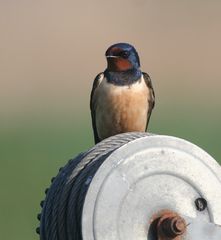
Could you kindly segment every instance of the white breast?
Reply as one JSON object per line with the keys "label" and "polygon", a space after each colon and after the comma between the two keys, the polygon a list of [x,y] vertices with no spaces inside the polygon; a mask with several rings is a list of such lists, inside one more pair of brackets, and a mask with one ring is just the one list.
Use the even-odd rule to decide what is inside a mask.
{"label": "white breast", "polygon": [[129,86],[119,86],[112,84],[108,83],[105,77],[95,91],[94,96],[95,102],[96,120],[96,124],[98,135],[101,139],[120,133],[124,132],[139,131],[145,131],[147,120],[148,105],[148,101],[150,93],[142,76],[141,80]]}

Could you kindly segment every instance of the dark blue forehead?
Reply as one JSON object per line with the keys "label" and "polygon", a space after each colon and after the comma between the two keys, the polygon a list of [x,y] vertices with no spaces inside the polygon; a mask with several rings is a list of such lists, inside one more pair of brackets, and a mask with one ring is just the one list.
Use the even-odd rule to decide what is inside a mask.
{"label": "dark blue forehead", "polygon": [[126,43],[117,43],[112,45],[107,49],[106,53],[110,51],[110,50],[114,48],[118,48],[124,50],[131,51],[131,50],[136,52],[135,48],[130,44]]}

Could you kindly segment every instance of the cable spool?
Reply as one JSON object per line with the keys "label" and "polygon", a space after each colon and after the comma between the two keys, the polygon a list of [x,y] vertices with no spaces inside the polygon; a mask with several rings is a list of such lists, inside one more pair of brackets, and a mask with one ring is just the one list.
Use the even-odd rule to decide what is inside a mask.
{"label": "cable spool", "polygon": [[[39,231],[41,240],[120,240],[127,239],[145,240],[184,239],[188,240],[203,239],[221,239],[220,230],[216,225],[221,225],[221,168],[215,160],[200,148],[184,140],[168,136],[152,135],[145,133],[125,133],[106,139],[88,151],[79,155],[68,163],[58,174],[47,192],[40,217],[40,227]],[[210,229],[209,237],[201,230],[206,227]]]}

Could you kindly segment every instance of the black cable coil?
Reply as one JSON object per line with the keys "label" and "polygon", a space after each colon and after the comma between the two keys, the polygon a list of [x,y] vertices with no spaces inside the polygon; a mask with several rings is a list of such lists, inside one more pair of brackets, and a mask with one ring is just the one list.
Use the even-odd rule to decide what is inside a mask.
{"label": "black cable coil", "polygon": [[110,154],[123,145],[135,139],[149,135],[148,133],[124,133],[106,139],[99,143],[89,150],[84,153],[79,154],[77,157],[71,160],[62,168],[60,168],[58,175],[54,178],[52,178],[52,183],[49,189],[46,189],[46,196],[45,200],[41,202],[42,210],[41,214],[37,214],[40,221],[40,226],[36,230],[39,234],[41,240],[82,240],[81,227],[81,216],[85,197],[91,181],[96,172],[101,165]]}

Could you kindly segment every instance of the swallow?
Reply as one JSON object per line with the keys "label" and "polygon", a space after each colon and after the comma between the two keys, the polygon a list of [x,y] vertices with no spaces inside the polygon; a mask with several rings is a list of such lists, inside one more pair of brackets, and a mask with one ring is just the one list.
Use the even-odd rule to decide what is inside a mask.
{"label": "swallow", "polygon": [[145,132],[147,129],[150,117],[155,104],[155,95],[151,80],[148,74],[140,70],[140,60],[136,49],[131,45],[127,43],[117,43],[108,48],[105,54],[107,62],[107,67],[105,71],[98,74],[94,80],[90,98],[90,107],[95,144],[106,138],[120,133],[137,131],[138,132]]}

